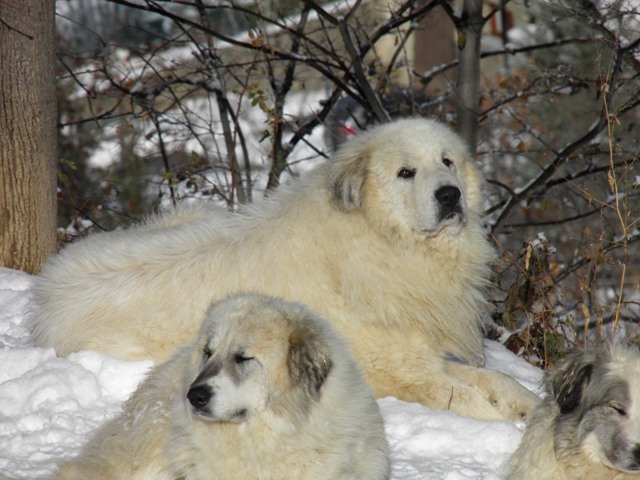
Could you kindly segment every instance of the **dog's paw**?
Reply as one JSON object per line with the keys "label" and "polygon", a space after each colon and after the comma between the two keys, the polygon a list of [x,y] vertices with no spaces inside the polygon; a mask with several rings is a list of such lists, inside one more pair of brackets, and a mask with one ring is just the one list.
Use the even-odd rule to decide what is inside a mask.
{"label": "dog's paw", "polygon": [[506,394],[506,392],[500,392],[502,395],[491,394],[488,399],[492,406],[500,412],[504,419],[516,422],[520,422],[525,421],[541,400],[538,396],[522,387],[522,390],[518,392],[515,398]]}

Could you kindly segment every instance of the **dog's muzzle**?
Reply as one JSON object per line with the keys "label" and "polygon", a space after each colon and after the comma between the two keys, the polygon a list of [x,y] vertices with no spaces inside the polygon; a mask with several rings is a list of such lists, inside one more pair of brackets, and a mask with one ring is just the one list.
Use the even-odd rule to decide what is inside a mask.
{"label": "dog's muzzle", "polygon": [[200,383],[198,384],[194,383],[187,393],[187,399],[194,409],[193,413],[201,418],[212,421],[219,422],[241,423],[248,418],[248,412],[246,408],[240,408],[227,412],[215,412],[212,400],[214,396],[214,390],[209,385]]}
{"label": "dog's muzzle", "polygon": [[445,185],[436,190],[435,196],[438,206],[438,221],[441,222],[463,214],[462,207],[460,203],[461,196],[461,192],[458,187],[451,185]]}

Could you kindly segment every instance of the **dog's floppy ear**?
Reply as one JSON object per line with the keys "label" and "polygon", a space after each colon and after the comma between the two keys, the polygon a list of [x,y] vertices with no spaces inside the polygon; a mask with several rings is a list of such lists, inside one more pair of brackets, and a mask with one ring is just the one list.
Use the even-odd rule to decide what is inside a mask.
{"label": "dog's floppy ear", "polygon": [[584,392],[589,384],[592,375],[595,368],[597,357],[595,353],[576,350],[560,362],[556,368],[551,372],[548,385],[548,391],[555,399],[560,408],[560,412],[563,414],[571,413],[577,408],[582,400]]}
{"label": "dog's floppy ear", "polygon": [[306,330],[297,329],[290,334],[289,338],[288,367],[290,376],[294,384],[301,385],[304,391],[309,394],[311,398],[318,399],[320,395],[320,391],[323,384],[332,368],[332,363],[327,347],[317,334],[310,329]]}
{"label": "dog's floppy ear", "polygon": [[328,179],[328,188],[333,200],[342,211],[349,211],[362,207],[363,197],[363,190],[368,171],[368,166],[367,153],[364,151],[362,142],[357,141],[360,139],[354,139],[340,149],[334,158],[330,160],[330,165]]}

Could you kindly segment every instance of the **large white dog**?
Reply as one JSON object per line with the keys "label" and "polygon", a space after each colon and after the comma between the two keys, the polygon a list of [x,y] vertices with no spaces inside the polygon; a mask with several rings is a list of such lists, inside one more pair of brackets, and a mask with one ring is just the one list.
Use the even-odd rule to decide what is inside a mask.
{"label": "large white dog", "polygon": [[301,302],[328,319],[349,341],[354,355],[377,397],[391,396],[484,419],[521,419],[537,402],[537,397],[505,375],[483,368],[482,324],[485,304],[483,292],[495,253],[481,225],[483,179],[460,138],[442,123],[423,119],[406,119],[361,133],[342,147],[335,157],[297,181],[282,186],[265,200],[231,215],[210,206],[184,209],[149,219],[145,224],[127,230],[95,235],[68,247],[45,266],[35,285],[35,308],[31,323],[37,344],[54,347],[61,356],[82,349],[95,349],[123,359],[165,359],[196,332],[208,302],[242,291],[256,291]]}
{"label": "large white dog", "polygon": [[348,347],[326,322],[299,305],[260,295],[245,294],[226,299],[212,306],[196,339],[154,370],[126,403],[122,414],[99,430],[80,457],[61,466],[58,480],[249,480],[386,480],[389,474],[388,455],[382,419],[373,396],[348,352]]}

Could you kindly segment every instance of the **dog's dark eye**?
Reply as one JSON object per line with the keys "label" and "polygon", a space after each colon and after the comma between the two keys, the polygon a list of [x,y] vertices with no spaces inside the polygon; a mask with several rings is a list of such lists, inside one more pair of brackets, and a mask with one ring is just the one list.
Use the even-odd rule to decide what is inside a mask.
{"label": "dog's dark eye", "polygon": [[447,157],[443,157],[442,162],[447,168],[451,168],[449,167],[453,166],[453,161],[451,160]]}
{"label": "dog's dark eye", "polygon": [[205,361],[212,357],[212,353],[211,349],[207,346],[205,346],[203,352],[204,359]]}
{"label": "dog's dark eye", "polygon": [[618,414],[622,416],[626,416],[626,412],[625,408],[618,404],[610,404],[610,407],[615,410]]}
{"label": "dog's dark eye", "polygon": [[253,357],[248,356],[243,353],[238,353],[234,355],[234,362],[237,364],[242,364],[247,362],[254,359],[253,358]]}
{"label": "dog's dark eye", "polygon": [[397,175],[399,178],[408,179],[415,177],[416,173],[416,169],[406,168],[402,168],[398,171]]}

